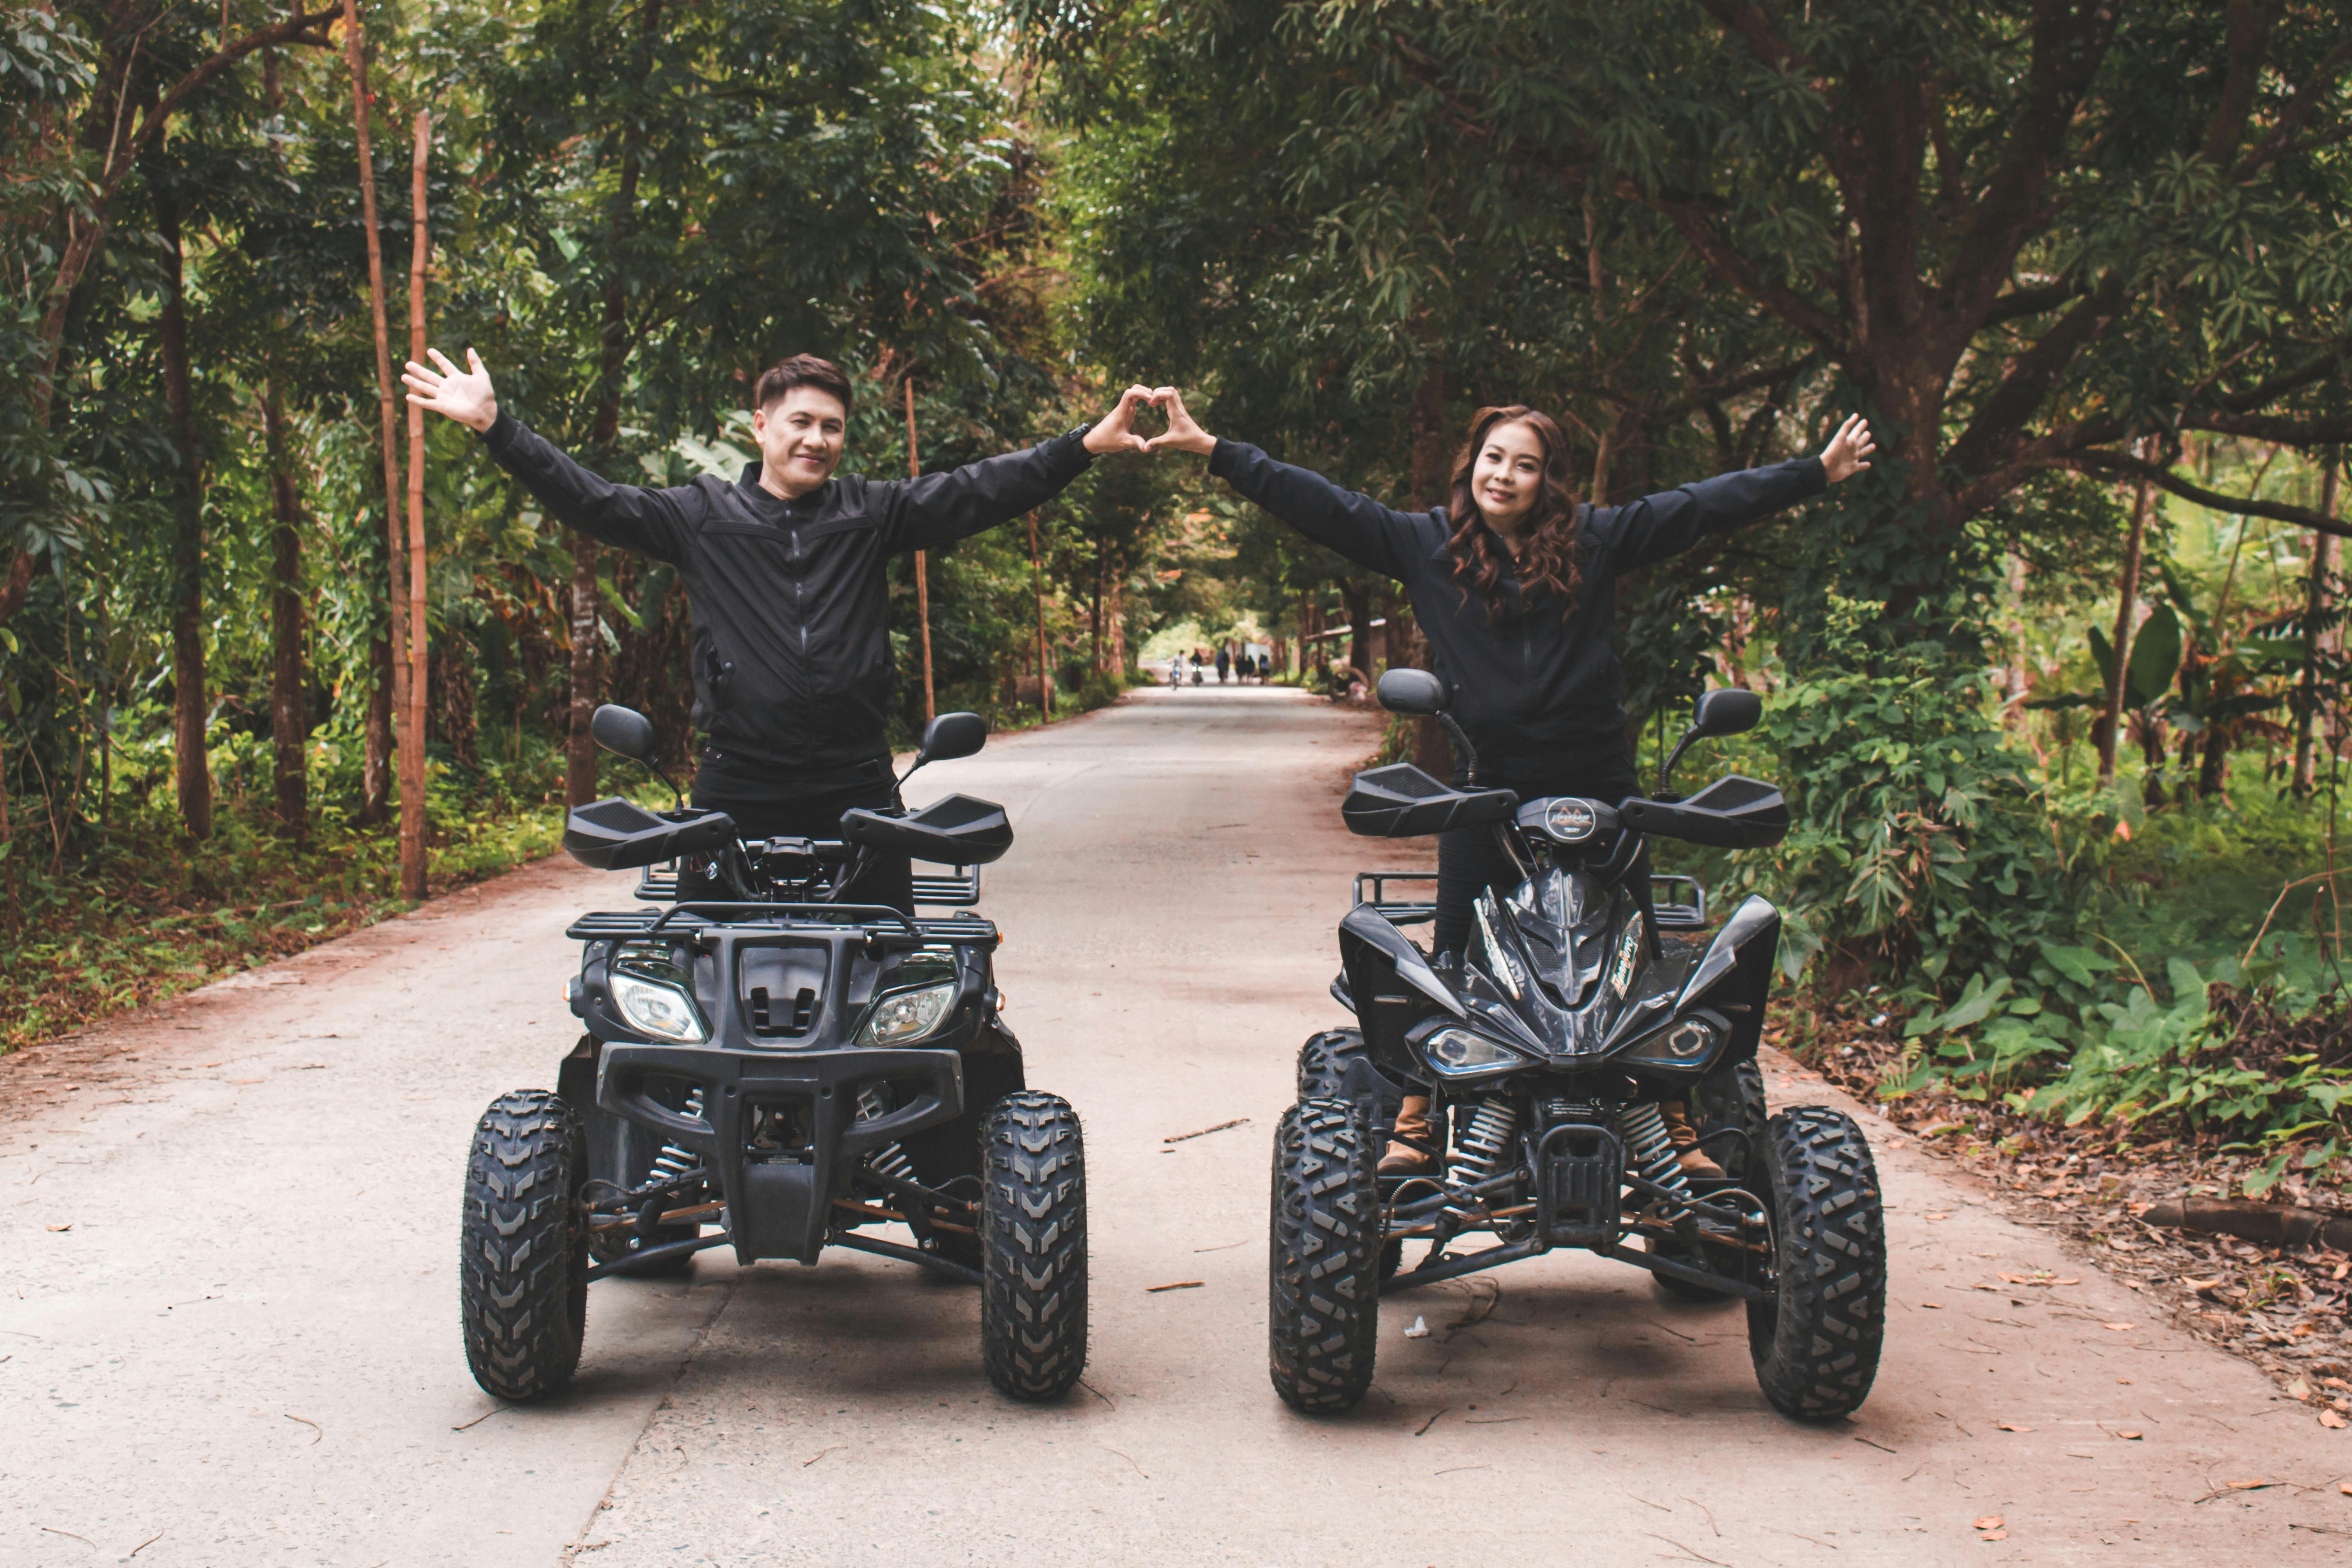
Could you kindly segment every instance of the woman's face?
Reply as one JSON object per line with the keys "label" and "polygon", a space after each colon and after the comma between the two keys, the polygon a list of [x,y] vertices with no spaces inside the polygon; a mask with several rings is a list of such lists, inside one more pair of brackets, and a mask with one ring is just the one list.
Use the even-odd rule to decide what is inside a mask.
{"label": "woman's face", "polygon": [[1475,459],[1471,480],[1472,493],[1489,527],[1500,532],[1516,534],[1538,500],[1543,475],[1543,453],[1537,433],[1522,421],[1505,421],[1488,429]]}

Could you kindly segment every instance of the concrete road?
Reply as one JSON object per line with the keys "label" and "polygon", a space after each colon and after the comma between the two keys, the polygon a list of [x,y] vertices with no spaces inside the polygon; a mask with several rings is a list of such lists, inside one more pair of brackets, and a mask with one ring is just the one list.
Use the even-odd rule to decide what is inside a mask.
{"label": "concrete road", "polygon": [[[917,798],[958,788],[1007,803],[1021,840],[988,878],[986,908],[1009,931],[1001,969],[1035,1084],[1070,1096],[1085,1119],[1091,1178],[1094,1336],[1087,1385],[1058,1408],[1011,1405],[980,1374],[974,1294],[875,1258],[738,1268],[707,1253],[690,1282],[597,1285],[579,1384],[552,1405],[504,1410],[473,1388],[457,1343],[455,1268],[459,1175],[471,1121],[499,1090],[547,1082],[575,1030],[557,997],[574,959],[560,931],[575,910],[626,903],[625,881],[551,862],[119,1025],[1,1063],[0,1564],[376,1564],[1297,1563],[1369,1568],[1517,1563],[2343,1562],[2352,1540],[2352,1448],[2245,1366],[2164,1327],[2134,1295],[2042,1234],[2009,1222],[1874,1121],[1895,1259],[1886,1357],[1874,1397],[1855,1420],[1811,1429],[1772,1414],[1755,1389],[1738,1309],[1671,1304],[1624,1267],[1561,1255],[1399,1300],[1386,1310],[1375,1395],[1346,1419],[1293,1417],[1266,1384],[1264,1321],[1267,1153],[1299,1039],[1331,1020],[1332,931],[1357,868],[1412,861],[1414,850],[1349,839],[1335,815],[1347,771],[1374,744],[1375,724],[1282,689],[1163,690],[926,773]],[[1775,1100],[1834,1097],[1781,1069]]]}

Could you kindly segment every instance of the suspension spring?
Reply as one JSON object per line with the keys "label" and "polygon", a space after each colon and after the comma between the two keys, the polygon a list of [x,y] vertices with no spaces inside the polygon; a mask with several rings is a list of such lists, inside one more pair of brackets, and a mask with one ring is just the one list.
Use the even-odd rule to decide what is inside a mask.
{"label": "suspension spring", "polygon": [[1449,1184],[1458,1186],[1468,1186],[1493,1177],[1510,1154],[1517,1123],[1517,1108],[1510,1100],[1499,1095],[1487,1097],[1479,1103],[1455,1139],[1456,1153],[1448,1170]]}
{"label": "suspension spring", "polygon": [[1626,1107],[1620,1114],[1619,1126],[1625,1142],[1627,1164],[1633,1171],[1653,1184],[1668,1189],[1686,1199],[1692,1195],[1659,1107],[1654,1102],[1641,1102]]}
{"label": "suspension spring", "polygon": [[[648,1182],[658,1183],[673,1182],[701,1165],[700,1159],[675,1141],[667,1141],[652,1163],[648,1176]],[[692,1119],[701,1120],[704,1110],[704,1089],[698,1082],[689,1087],[681,1114]]]}
{"label": "suspension spring", "polygon": [[[899,1181],[913,1182],[917,1179],[911,1162],[898,1143],[894,1142],[868,1156],[866,1163],[870,1170],[882,1176]],[[869,1082],[860,1091],[856,1101],[855,1121],[864,1121],[878,1118],[890,1109],[887,1097],[879,1082]]]}

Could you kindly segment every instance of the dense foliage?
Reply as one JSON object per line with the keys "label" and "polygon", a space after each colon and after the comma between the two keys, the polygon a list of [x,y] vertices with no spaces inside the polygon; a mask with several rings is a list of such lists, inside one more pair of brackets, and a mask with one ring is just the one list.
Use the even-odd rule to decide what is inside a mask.
{"label": "dense foliage", "polygon": [[[787,351],[827,353],[859,378],[849,460],[877,475],[946,466],[1067,427],[1130,380],[1186,385],[1203,421],[1403,504],[1443,498],[1459,430],[1482,404],[1535,403],[1572,433],[1579,494],[1610,500],[1814,448],[1840,414],[1867,411],[1885,447],[1874,470],[1824,500],[1701,547],[1628,584],[1618,610],[1633,745],[1654,759],[1701,686],[1730,679],[1769,694],[1766,726],[1721,758],[1785,784],[1801,820],[1786,845],[1708,868],[1788,905],[1791,973],[1915,1041],[1905,1068],[2082,1114],[2200,1114],[2263,1138],[2338,1117],[2335,1057],[2244,1068],[2279,1089],[2254,1097],[2212,1075],[2251,1006],[2291,1021],[2336,1011],[2334,857],[2351,687],[2336,468],[2352,424],[2352,54],[2326,0],[1990,0],[1926,5],[1882,0],[1008,1],[349,6],[68,0],[0,9],[0,263],[20,285],[0,329],[0,916],[65,975],[151,887],[157,910],[270,904],[234,894],[260,857],[323,885],[383,875],[395,606],[347,14],[361,19],[392,359],[406,355],[412,115],[429,110],[424,314],[434,342],[483,352],[509,406],[618,479],[740,471],[749,382]],[[1045,672],[1064,699],[1108,700],[1152,636],[1271,643],[1281,663],[1366,675],[1425,654],[1395,595],[1171,460],[1104,463],[1037,518],[929,558],[929,658],[939,706],[1033,712]],[[568,539],[448,426],[425,440],[428,817],[446,871],[543,831],[551,801],[595,785],[580,720],[595,700],[632,701],[686,748],[685,607],[667,570]],[[901,734],[924,710],[912,562],[895,576]],[[2282,886],[2304,879],[2285,925],[2250,948]]]}

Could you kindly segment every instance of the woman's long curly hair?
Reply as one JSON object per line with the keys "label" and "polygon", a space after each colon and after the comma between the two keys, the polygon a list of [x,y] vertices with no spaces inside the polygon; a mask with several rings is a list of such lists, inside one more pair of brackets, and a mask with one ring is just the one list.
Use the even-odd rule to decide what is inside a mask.
{"label": "woman's long curly hair", "polygon": [[1569,486],[1569,443],[1554,420],[1538,409],[1517,405],[1478,409],[1452,466],[1449,516],[1456,525],[1449,543],[1456,577],[1465,580],[1465,594],[1475,589],[1486,603],[1490,619],[1501,615],[1504,605],[1501,579],[1510,554],[1486,523],[1473,493],[1472,478],[1476,459],[1494,426],[1507,423],[1522,424],[1536,435],[1544,461],[1538,495],[1522,530],[1523,543],[1515,566],[1524,601],[1548,593],[1560,595],[1563,619],[1573,609],[1580,582],[1580,532],[1577,504]]}

